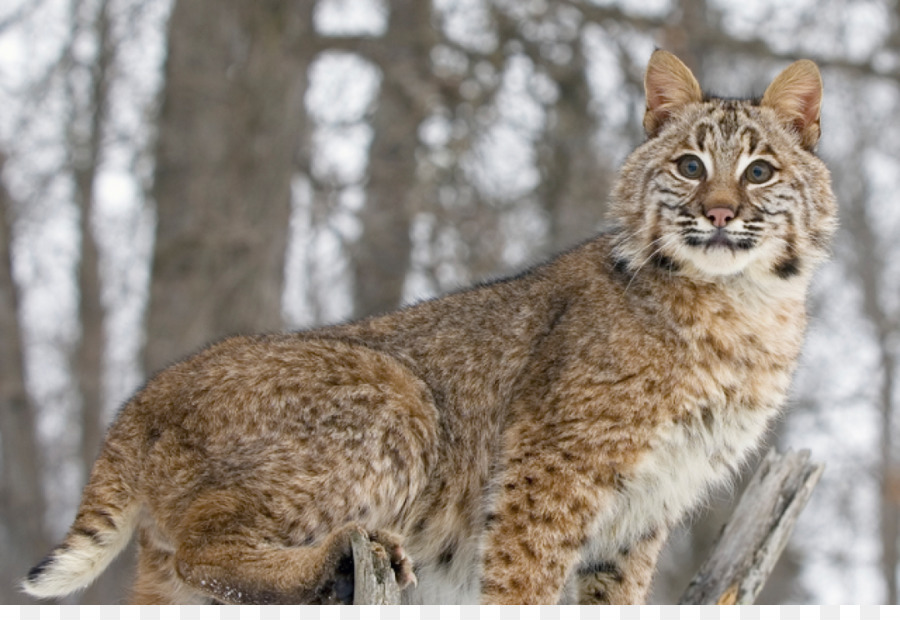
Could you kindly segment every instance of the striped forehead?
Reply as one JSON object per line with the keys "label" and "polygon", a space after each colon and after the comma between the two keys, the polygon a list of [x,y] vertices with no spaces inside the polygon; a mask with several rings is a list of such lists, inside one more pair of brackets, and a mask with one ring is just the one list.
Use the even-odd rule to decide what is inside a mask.
{"label": "striped forehead", "polygon": [[688,135],[688,148],[702,152],[728,152],[734,155],[744,153],[750,155],[771,153],[771,148],[766,141],[762,130],[753,112],[754,106],[744,101],[713,100],[707,104],[710,108]]}

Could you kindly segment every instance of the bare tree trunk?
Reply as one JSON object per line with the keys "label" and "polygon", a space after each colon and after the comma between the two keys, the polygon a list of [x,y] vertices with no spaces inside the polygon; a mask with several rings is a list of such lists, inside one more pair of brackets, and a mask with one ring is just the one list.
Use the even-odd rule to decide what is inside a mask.
{"label": "bare tree trunk", "polygon": [[900,562],[900,549],[898,549],[898,539],[900,531],[900,468],[896,461],[892,439],[893,429],[893,410],[894,378],[897,368],[896,359],[887,348],[886,341],[882,339],[882,383],[880,391],[879,406],[881,417],[881,429],[880,452],[882,467],[880,482],[880,513],[882,549],[881,566],[886,591],[885,604],[894,605],[898,604],[898,562]]}
{"label": "bare tree trunk", "polygon": [[[12,202],[0,178],[0,452],[2,459],[0,466],[0,546],[5,550],[0,556],[0,600],[6,603],[23,603],[28,601],[15,590],[14,584],[23,577],[23,569],[47,548],[48,541],[43,528],[45,505],[42,489],[40,450],[36,434],[34,410],[26,388],[24,373],[24,363],[19,316],[19,296],[12,272],[11,248]],[[4,158],[0,153],[0,173],[2,173]]]}
{"label": "bare tree trunk", "polygon": [[367,202],[361,214],[363,233],[351,252],[354,280],[354,314],[358,316],[389,311],[397,307],[401,301],[404,282],[409,270],[411,258],[410,222],[417,206],[416,150],[418,146],[418,128],[427,113],[426,93],[432,89],[429,57],[434,35],[431,25],[431,3],[418,0],[391,0],[388,31],[374,59],[383,73],[382,87],[373,121],[375,133],[369,159],[369,181],[367,189]]}
{"label": "bare tree trunk", "polygon": [[[75,184],[75,200],[79,210],[81,251],[77,275],[79,290],[78,318],[81,329],[80,337],[71,354],[71,366],[79,388],[81,432],[80,453],[82,470],[86,479],[99,451],[107,423],[104,377],[104,363],[106,348],[105,324],[106,314],[103,304],[99,248],[92,224],[96,206],[95,187],[102,162],[106,124],[109,118],[110,98],[117,46],[113,36],[109,0],[102,0],[88,23],[81,25],[79,20],[84,13],[81,0],[75,0],[72,5],[74,37],[80,27],[89,28],[98,50],[91,68],[86,100],[80,101],[73,96],[73,109],[68,136],[69,159]],[[81,603],[106,603],[120,601],[131,571],[120,569],[131,560],[123,557],[111,570],[105,571],[89,589],[74,599]],[[72,85],[71,92],[78,91],[77,85]]]}
{"label": "bare tree trunk", "polygon": [[302,128],[307,59],[296,48],[310,35],[312,3],[180,0],[171,13],[163,104],[159,124],[154,193],[158,216],[148,316],[148,340],[145,354],[146,368],[153,371],[212,340],[232,333],[279,329],[282,325],[281,299],[290,210],[290,181]]}
{"label": "bare tree trunk", "polygon": [[[891,344],[893,335],[898,329],[897,321],[884,309],[881,285],[887,265],[884,257],[889,255],[882,250],[874,228],[865,211],[865,206],[869,201],[869,192],[864,183],[858,186],[851,200],[846,201],[857,213],[845,218],[843,225],[849,237],[852,255],[849,261],[856,281],[861,285],[863,312],[877,338],[881,368],[880,384],[876,406],[879,413],[880,431],[879,451],[880,463],[879,521],[882,553],[880,567],[885,587],[885,604],[898,604],[898,563],[900,559],[900,480],[900,466],[896,454],[893,404],[896,390],[897,359]],[[857,178],[864,179],[865,175],[860,170]]]}
{"label": "bare tree trunk", "polygon": [[590,114],[590,94],[586,80],[583,51],[580,47],[573,51],[575,59],[564,67],[556,67],[553,74],[561,93],[554,109],[553,121],[539,150],[542,167],[542,184],[539,190],[546,210],[550,215],[549,245],[554,252],[564,250],[592,235],[604,216],[611,185],[611,168],[602,168],[594,146],[594,126]]}
{"label": "bare tree trunk", "polygon": [[105,348],[104,325],[105,316],[102,300],[98,246],[92,226],[95,203],[94,189],[101,161],[104,131],[109,109],[110,75],[115,56],[114,44],[111,37],[108,0],[104,0],[98,8],[93,27],[98,53],[91,75],[90,96],[83,109],[75,109],[71,123],[87,125],[87,134],[82,136],[74,128],[69,131],[69,147],[75,183],[75,198],[80,214],[81,257],[78,270],[80,338],[73,353],[73,367],[79,386],[82,428],[81,453],[84,472],[88,472],[97,455],[105,428],[103,388],[103,361]]}

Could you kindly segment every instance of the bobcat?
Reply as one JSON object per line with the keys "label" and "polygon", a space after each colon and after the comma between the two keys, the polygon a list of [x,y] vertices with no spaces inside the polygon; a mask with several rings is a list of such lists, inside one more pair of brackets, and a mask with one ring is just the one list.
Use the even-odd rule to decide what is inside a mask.
{"label": "bobcat", "polygon": [[366,320],[299,333],[230,338],[160,372],[124,406],[109,432],[66,540],[30,571],[22,587],[36,597],[58,597],[87,586],[138,531],[139,559],[132,601],[139,603],[319,603],[352,601],[351,531],[361,531],[385,547],[401,586],[405,602],[559,603],[640,603],[647,597],[657,556],[669,530],[714,484],[726,480],[757,445],[785,398],[805,327],[805,297],[813,268],[825,257],[837,219],[827,168],[813,153],[820,135],[821,77],[812,61],[796,61],[775,78],[759,101],[705,97],[690,70],[671,53],[654,52],[645,73],[647,139],[624,162],[610,208],[616,227],[543,265],[518,275]]}

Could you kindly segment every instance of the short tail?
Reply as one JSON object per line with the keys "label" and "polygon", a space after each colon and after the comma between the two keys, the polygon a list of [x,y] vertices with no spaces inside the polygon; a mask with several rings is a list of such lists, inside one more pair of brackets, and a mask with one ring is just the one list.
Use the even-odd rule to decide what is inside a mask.
{"label": "short tail", "polygon": [[136,470],[137,451],[135,446],[124,445],[116,440],[114,426],[92,471],[90,480],[84,491],[78,513],[64,540],[39,563],[31,569],[20,585],[23,591],[37,598],[50,598],[61,597],[85,588],[95,580],[128,543],[135,528],[140,504],[128,474]]}

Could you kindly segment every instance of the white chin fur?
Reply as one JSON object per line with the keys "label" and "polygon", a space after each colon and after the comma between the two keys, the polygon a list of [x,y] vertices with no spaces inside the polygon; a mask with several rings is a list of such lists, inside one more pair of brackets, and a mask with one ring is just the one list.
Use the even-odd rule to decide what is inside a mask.
{"label": "white chin fur", "polygon": [[726,248],[686,248],[681,248],[676,258],[679,262],[690,264],[703,274],[711,276],[730,276],[743,272],[754,260],[757,249],[747,250],[733,250]]}

